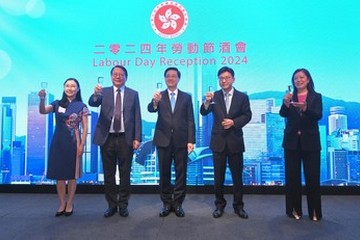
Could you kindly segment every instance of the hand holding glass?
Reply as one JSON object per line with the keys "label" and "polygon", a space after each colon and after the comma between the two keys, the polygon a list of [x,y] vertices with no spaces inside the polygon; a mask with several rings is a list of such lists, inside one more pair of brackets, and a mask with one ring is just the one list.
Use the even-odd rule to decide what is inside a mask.
{"label": "hand holding glass", "polygon": [[40,98],[41,99],[45,99],[46,97],[46,93],[45,89],[42,88],[38,93],[38,95]]}
{"label": "hand holding glass", "polygon": [[46,97],[46,91],[48,83],[46,82],[41,82],[41,89],[38,94],[38,95],[40,98],[41,99],[45,99]]}
{"label": "hand holding glass", "polygon": [[292,104],[293,103],[292,96],[293,95],[292,86],[290,85],[288,85],[287,94],[290,94],[291,96],[290,103]]}
{"label": "hand holding glass", "polygon": [[99,76],[97,79],[96,94],[98,95],[102,95],[102,89],[103,77]]}

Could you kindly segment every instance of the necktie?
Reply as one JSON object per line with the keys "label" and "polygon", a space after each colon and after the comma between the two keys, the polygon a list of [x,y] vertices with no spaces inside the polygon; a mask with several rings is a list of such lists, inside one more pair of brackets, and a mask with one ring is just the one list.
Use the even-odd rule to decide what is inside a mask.
{"label": "necktie", "polygon": [[121,92],[120,87],[117,91],[116,101],[114,111],[114,126],[113,124],[114,130],[115,132],[119,132],[121,128]]}
{"label": "necktie", "polygon": [[174,112],[175,104],[175,93],[173,92],[170,93],[171,96],[170,101],[171,105],[172,113]]}
{"label": "necktie", "polygon": [[225,93],[225,102],[227,115],[229,112],[231,102],[230,99],[231,94],[229,93]]}

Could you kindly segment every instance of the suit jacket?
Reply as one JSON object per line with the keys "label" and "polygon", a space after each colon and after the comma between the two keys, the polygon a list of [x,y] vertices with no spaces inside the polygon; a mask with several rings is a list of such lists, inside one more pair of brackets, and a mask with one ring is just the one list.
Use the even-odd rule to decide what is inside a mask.
{"label": "suit jacket", "polygon": [[[249,99],[247,95],[235,89],[232,97],[230,110],[228,114],[226,113],[226,109],[223,91],[221,90],[214,92],[213,100],[216,104],[210,104],[207,110],[205,107],[204,102],[201,106],[200,111],[201,115],[206,115],[212,112],[214,119],[211,136],[210,147],[214,152],[223,152],[226,145],[230,153],[236,153],[245,151],[242,128],[251,120],[252,114],[250,107]],[[221,123],[224,119],[224,118],[228,118],[234,120],[234,126],[229,129],[224,129]]]}
{"label": "suit jacket", "polygon": [[[126,87],[124,92],[123,107],[123,114],[125,134],[126,140],[130,147],[133,145],[133,140],[138,140],[140,143],[142,139],[142,130],[141,115],[138,92],[130,88]],[[108,136],[113,116],[114,108],[114,95],[113,86],[103,88],[103,92],[101,96],[96,96],[97,98],[95,101],[95,94],[91,95],[89,99],[88,104],[93,107],[99,107],[101,104],[101,109],[99,118],[95,130],[93,142],[101,147],[105,143]]]}
{"label": "suit jacket", "polygon": [[[293,150],[297,149],[299,140],[300,141],[302,150],[321,150],[320,137],[318,125],[318,121],[322,118],[322,98],[321,94],[314,92],[308,92],[306,100],[307,106],[306,111],[302,113],[296,108],[292,104],[288,109],[284,104],[281,106],[280,113],[281,116],[286,118],[286,126],[284,132],[283,144],[281,145],[286,149]],[[298,101],[297,96],[293,95],[293,101]],[[299,130],[302,134],[298,135]]]}
{"label": "suit jacket", "polygon": [[192,99],[190,95],[182,91],[178,90],[178,94],[174,110],[172,114],[170,101],[168,93],[169,91],[165,90],[161,92],[162,98],[155,110],[153,106],[153,102],[148,103],[148,112],[157,112],[158,116],[153,141],[154,145],[161,147],[167,147],[170,143],[171,137],[173,137],[174,145],[177,147],[187,147],[187,143],[195,143],[195,132],[194,117]]}

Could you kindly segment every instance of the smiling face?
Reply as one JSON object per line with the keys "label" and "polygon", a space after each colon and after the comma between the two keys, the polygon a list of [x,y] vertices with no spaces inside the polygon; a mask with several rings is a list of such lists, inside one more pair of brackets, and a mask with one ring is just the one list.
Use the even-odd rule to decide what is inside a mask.
{"label": "smiling face", "polygon": [[226,92],[229,92],[232,88],[232,84],[234,83],[235,79],[229,71],[224,71],[218,76],[219,82],[220,87]]}
{"label": "smiling face", "polygon": [[176,70],[168,70],[165,75],[165,82],[168,88],[168,89],[172,91],[176,89],[179,81],[180,81],[180,79]]}
{"label": "smiling face", "polygon": [[77,84],[74,80],[69,80],[65,82],[64,87],[64,92],[68,99],[71,100],[75,99],[77,94],[79,90],[79,88]]}
{"label": "smiling face", "polygon": [[111,77],[113,85],[117,88],[121,88],[125,83],[127,81],[127,77],[125,71],[122,69],[118,67],[115,67],[112,72]]}
{"label": "smiling face", "polygon": [[309,79],[306,74],[302,71],[300,71],[296,73],[293,78],[293,83],[296,88],[297,88],[298,92],[302,92],[307,91],[307,86],[310,80]]}

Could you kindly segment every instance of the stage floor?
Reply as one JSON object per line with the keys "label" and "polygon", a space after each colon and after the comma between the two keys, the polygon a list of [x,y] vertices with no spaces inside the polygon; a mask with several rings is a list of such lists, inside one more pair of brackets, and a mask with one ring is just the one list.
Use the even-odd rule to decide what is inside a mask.
{"label": "stage floor", "polygon": [[107,205],[103,194],[76,194],[74,213],[71,217],[54,217],[58,205],[57,194],[22,194],[0,193],[0,239],[47,239],[88,239],[124,239],[133,240],[142,239],[169,240],[184,239],[188,240],[197,239],[213,240],[250,239],[256,240],[261,239],[347,239],[360,239],[359,221],[360,217],[360,195],[326,195],[322,197],[323,211],[323,219],[319,222],[309,221],[307,214],[306,200],[303,196],[303,218],[299,221],[286,217],[284,207],[284,195],[265,195],[248,194],[244,196],[245,208],[250,217],[246,220],[241,219],[232,212],[232,195],[225,195],[229,203],[222,218],[216,219],[212,217],[214,196],[210,194],[188,194],[183,205],[185,212],[185,218],[179,218],[173,213],[162,219],[158,215],[162,205],[158,194],[132,194],[129,203],[129,217],[123,218],[117,214],[108,219],[103,217],[103,213]]}

